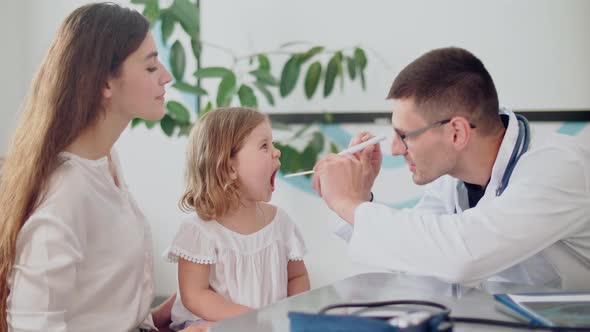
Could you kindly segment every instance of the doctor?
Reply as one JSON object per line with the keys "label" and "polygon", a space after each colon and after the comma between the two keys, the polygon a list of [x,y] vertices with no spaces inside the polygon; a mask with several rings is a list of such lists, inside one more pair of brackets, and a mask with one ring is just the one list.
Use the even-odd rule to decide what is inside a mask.
{"label": "doctor", "polygon": [[[354,228],[349,243],[349,255],[354,260],[394,270],[437,277],[444,280],[473,286],[489,280],[572,289],[590,289],[590,149],[565,136],[541,137],[529,132],[527,120],[507,110],[499,110],[497,93],[492,79],[480,60],[466,50],[455,48],[443,48],[426,53],[403,69],[394,81],[388,96],[395,103],[392,117],[394,136],[391,154],[404,156],[415,184],[426,185],[424,195],[415,208],[399,210],[373,202],[372,186],[381,166],[382,156],[379,146],[370,146],[353,156],[328,155],[316,164],[313,186],[329,207]],[[372,135],[365,133],[354,138],[351,145],[367,140]]]}

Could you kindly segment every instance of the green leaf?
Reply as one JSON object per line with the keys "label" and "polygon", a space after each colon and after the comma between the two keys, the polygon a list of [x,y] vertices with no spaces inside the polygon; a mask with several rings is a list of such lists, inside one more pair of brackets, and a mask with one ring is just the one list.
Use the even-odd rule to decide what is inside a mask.
{"label": "green leaf", "polygon": [[213,107],[212,103],[209,100],[205,107],[201,110],[199,112],[199,116],[201,116],[205,114],[214,108]]}
{"label": "green leaf", "polygon": [[314,56],[320,53],[324,50],[324,47],[321,46],[317,46],[310,49],[304,54],[301,56],[300,63],[302,64],[313,57]]}
{"label": "green leaf", "polygon": [[174,23],[175,23],[173,15],[172,15],[166,10],[162,10],[160,17],[161,19],[161,27],[162,41],[164,45],[167,45],[169,39],[173,32],[174,28]]}
{"label": "green leaf", "polygon": [[262,54],[259,54],[257,57],[259,64],[259,69],[265,69],[269,71],[270,71],[271,67],[269,59],[266,55]]}
{"label": "green leaf", "polygon": [[186,124],[184,125],[180,125],[179,128],[178,137],[184,136],[188,136],[189,135],[192,128],[192,124]]}
{"label": "green leaf", "polygon": [[131,128],[134,128],[138,125],[143,122],[143,119],[139,118],[134,118],[131,122]]}
{"label": "green leaf", "polygon": [[239,89],[238,91],[238,95],[240,102],[241,105],[247,107],[257,107],[257,99],[252,88],[244,84],[242,84]]}
{"label": "green leaf", "polygon": [[324,135],[319,131],[317,131],[312,134],[312,138],[307,145],[303,151],[301,156],[301,160],[302,168],[307,170],[313,168],[317,161],[318,155],[323,151],[324,147]]}
{"label": "green leaf", "polygon": [[349,76],[351,80],[355,80],[356,76],[356,61],[351,57],[346,57],[346,59],[348,71]]}
{"label": "green leaf", "polygon": [[257,78],[257,80],[265,84],[272,86],[278,86],[279,82],[272,74],[268,69],[258,69],[250,71],[250,75],[251,74]]}
{"label": "green leaf", "polygon": [[170,52],[170,60],[171,70],[173,75],[176,80],[181,81],[183,78],[185,67],[186,61],[184,48],[178,40],[172,45]]}
{"label": "green leaf", "polygon": [[256,81],[255,83],[254,81],[254,86],[264,95],[270,105],[274,106],[275,105],[274,98],[271,92],[267,89],[265,85],[260,82]]}
{"label": "green leaf", "polygon": [[296,45],[308,44],[308,42],[304,41],[291,41],[280,45],[279,48],[285,48]]}
{"label": "green leaf", "polygon": [[367,58],[365,52],[360,48],[355,48],[354,53],[354,58],[356,62],[361,70],[364,70],[367,65]]}
{"label": "green leaf", "polygon": [[186,92],[199,96],[203,96],[208,95],[208,92],[204,89],[198,86],[194,86],[182,81],[178,81],[174,83],[173,82],[172,87],[180,91]]}
{"label": "green leaf", "polygon": [[308,146],[312,146],[316,151],[321,152],[324,148],[324,135],[319,131],[317,131],[312,134],[312,138]]}
{"label": "green leaf", "polygon": [[304,86],[305,88],[305,92],[307,99],[311,99],[314,94],[319,83],[320,78],[321,74],[321,64],[318,60],[310,65],[306,74]]}
{"label": "green leaf", "polygon": [[198,61],[199,58],[201,53],[202,46],[201,42],[197,39],[193,37],[192,39],[191,37],[191,46],[193,54],[195,58]]}
{"label": "green leaf", "polygon": [[340,51],[339,50],[336,54],[337,57],[338,55],[339,62],[338,71],[338,75],[340,78],[340,87],[342,91],[344,87],[345,78],[344,73],[344,57],[342,52]]}
{"label": "green leaf", "polygon": [[365,52],[360,48],[355,48],[354,53],[354,58],[357,65],[361,82],[362,90],[366,90],[365,69],[367,65],[367,60]]}
{"label": "green leaf", "polygon": [[300,162],[301,164],[301,169],[303,170],[307,170],[311,169],[315,166],[317,159],[317,157],[320,152],[320,151],[315,150],[313,146],[309,143],[304,149],[300,156],[301,160]]}
{"label": "green leaf", "polygon": [[177,122],[188,124],[190,124],[190,114],[188,110],[181,104],[175,101],[171,101],[166,104],[166,106],[168,110],[168,115]]}
{"label": "green leaf", "polygon": [[297,82],[301,67],[299,60],[300,56],[298,55],[293,55],[287,62],[283,68],[281,76],[280,87],[279,89],[281,97],[285,97],[291,93],[295,87]]}
{"label": "green leaf", "polygon": [[324,114],[323,112],[324,118],[324,122],[327,123],[332,123],[334,120],[333,114],[326,112]]}
{"label": "green leaf", "polygon": [[335,154],[339,153],[339,149],[337,145],[335,143],[331,142],[330,145],[330,152]]}
{"label": "green leaf", "polygon": [[146,120],[142,121],[144,122],[145,126],[149,129],[153,128],[158,122],[159,124],[159,121]]}
{"label": "green leaf", "polygon": [[160,124],[161,128],[166,135],[170,137],[173,134],[175,126],[175,121],[167,114],[160,120]]}
{"label": "green leaf", "polygon": [[366,90],[366,82],[364,74],[364,70],[361,70],[360,73],[361,85],[363,90]]}
{"label": "green leaf", "polygon": [[217,107],[225,107],[230,105],[232,98],[235,93],[236,85],[236,76],[232,73],[224,77],[221,81],[218,88],[216,101],[217,103]]}
{"label": "green leaf", "polygon": [[195,77],[200,78],[223,78],[227,76],[234,75],[232,71],[231,70],[224,67],[204,67],[206,68],[201,68],[197,70],[194,74]]}
{"label": "green leaf", "polygon": [[324,83],[324,97],[328,97],[332,92],[334,85],[335,79],[338,74],[340,66],[340,60],[338,56],[334,55],[330,60],[327,66]]}
{"label": "green leaf", "polygon": [[198,38],[199,34],[200,27],[199,14],[199,9],[196,4],[191,3],[189,0],[175,0],[172,5],[169,9],[174,16],[175,16],[183,28],[191,38]]}
{"label": "green leaf", "polygon": [[281,151],[281,155],[280,160],[282,165],[281,167],[283,174],[288,174],[296,172],[302,170],[301,161],[301,154],[296,150],[292,147],[288,145],[284,145],[278,142],[274,142],[275,147]]}
{"label": "green leaf", "polygon": [[139,4],[144,4],[144,6],[142,14],[151,23],[149,24],[153,24],[160,14],[159,3],[158,5],[158,0],[146,0],[142,1],[132,1],[132,3]]}

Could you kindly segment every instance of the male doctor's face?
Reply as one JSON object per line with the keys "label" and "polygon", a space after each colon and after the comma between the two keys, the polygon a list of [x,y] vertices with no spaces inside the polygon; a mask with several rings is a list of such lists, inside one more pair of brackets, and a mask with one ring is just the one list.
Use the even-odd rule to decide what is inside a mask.
{"label": "male doctor's face", "polygon": [[[394,131],[394,137],[391,151],[393,155],[400,155],[404,157],[412,174],[413,182],[419,185],[423,185],[431,182],[443,175],[450,173],[456,163],[456,154],[451,143],[446,141],[448,140],[448,131],[447,125],[436,126],[428,129],[416,135],[410,136],[413,131],[429,126],[437,121],[446,120],[441,118],[430,122],[423,117],[418,111],[418,106],[415,105],[413,98],[394,99],[394,109],[392,115],[392,123]],[[402,140],[400,135],[411,134]]]}

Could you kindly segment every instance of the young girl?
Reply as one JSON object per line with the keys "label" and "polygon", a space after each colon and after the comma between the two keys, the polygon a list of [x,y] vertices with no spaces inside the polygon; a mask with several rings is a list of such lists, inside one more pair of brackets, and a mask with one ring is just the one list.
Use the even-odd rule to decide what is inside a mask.
{"label": "young girl", "polygon": [[149,22],[137,12],[111,3],[96,3],[78,8],[65,19],[32,84],[32,88],[0,174],[0,331],[135,331],[168,325],[169,307],[150,313],[154,287],[152,250],[149,226],[126,186],[113,144],[134,117],[157,121],[164,115],[164,86],[171,81],[171,76],[157,58],[156,44],[149,30]]}
{"label": "young girl", "polygon": [[306,250],[300,232],[284,211],[268,203],[275,188],[275,176],[280,167],[280,152],[272,145],[272,132],[269,119],[265,115],[248,108],[230,108],[211,111],[202,117],[192,130],[189,141],[186,179],[187,187],[180,204],[184,211],[194,210],[197,214],[192,214],[183,221],[171,245],[165,252],[165,257],[172,262],[178,262],[178,274],[179,292],[173,307],[171,328],[177,330],[196,322],[204,328],[213,322],[231,317],[310,289],[309,281],[303,258]]}

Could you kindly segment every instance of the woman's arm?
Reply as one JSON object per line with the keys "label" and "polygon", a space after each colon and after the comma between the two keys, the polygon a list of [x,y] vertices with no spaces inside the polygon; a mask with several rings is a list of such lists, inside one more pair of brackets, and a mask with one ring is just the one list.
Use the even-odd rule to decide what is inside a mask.
{"label": "woman's arm", "polygon": [[180,293],[183,305],[194,314],[208,321],[217,321],[236,316],[251,310],[251,308],[228,301],[211,289],[209,283],[210,265],[195,263],[179,258],[178,263],[178,274]]}
{"label": "woman's arm", "polygon": [[70,308],[76,293],[77,267],[84,259],[84,249],[79,240],[79,234],[75,232],[62,220],[49,215],[35,214],[28,220],[26,226],[22,228],[19,240],[23,247],[15,262],[13,269],[14,277],[10,294],[11,300],[7,313],[9,318],[8,325],[8,331],[68,331],[72,328],[70,324]]}
{"label": "woman's arm", "polygon": [[295,295],[301,293],[310,289],[310,284],[307,270],[305,264],[303,260],[296,260],[292,261],[289,261],[287,266],[288,270],[288,296]]}

